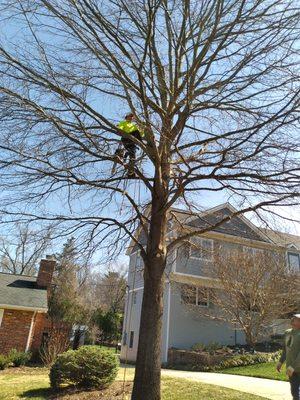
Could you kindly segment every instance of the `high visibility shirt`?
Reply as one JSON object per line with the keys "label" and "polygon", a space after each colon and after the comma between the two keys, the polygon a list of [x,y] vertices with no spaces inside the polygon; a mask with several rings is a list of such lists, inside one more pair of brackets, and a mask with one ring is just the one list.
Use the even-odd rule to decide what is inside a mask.
{"label": "high visibility shirt", "polygon": [[118,128],[124,132],[128,134],[130,134],[135,131],[139,131],[141,137],[144,137],[144,132],[140,129],[139,128],[135,123],[124,120],[125,121],[121,121],[118,125]]}

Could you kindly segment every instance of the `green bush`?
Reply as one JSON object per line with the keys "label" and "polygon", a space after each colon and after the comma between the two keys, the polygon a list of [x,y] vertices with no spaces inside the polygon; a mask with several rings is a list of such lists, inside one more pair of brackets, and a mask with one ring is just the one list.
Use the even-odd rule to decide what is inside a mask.
{"label": "green bush", "polygon": [[215,342],[211,342],[207,345],[206,345],[202,343],[198,343],[194,344],[191,348],[191,350],[198,352],[202,352],[206,351],[212,354],[216,352],[216,350],[223,349],[227,349],[227,347],[220,344],[221,343]]}
{"label": "green bush", "polygon": [[70,350],[59,355],[50,370],[50,379],[51,387],[56,390],[63,386],[67,386],[71,385],[76,387],[102,389],[110,385],[114,380],[117,374],[119,365],[116,355],[112,353],[112,352],[97,346],[83,346],[76,350]]}
{"label": "green bush", "polygon": [[31,354],[32,353],[19,351],[15,349],[13,349],[9,352],[8,356],[9,362],[10,362],[16,367],[22,366],[27,364],[31,358]]}
{"label": "green bush", "polygon": [[3,370],[8,367],[8,366],[10,362],[9,358],[7,356],[0,354],[0,370]]}
{"label": "green bush", "polygon": [[274,353],[265,353],[247,354],[236,356],[234,356],[225,360],[215,367],[215,369],[224,369],[228,368],[245,366],[275,361],[278,361],[280,356],[280,352],[276,352]]}
{"label": "green bush", "polygon": [[206,350],[211,353],[213,353],[217,350],[218,350],[226,347],[224,346],[223,346],[217,342],[211,342],[206,346]]}
{"label": "green bush", "polygon": [[194,344],[191,348],[191,350],[201,352],[206,350],[206,345],[202,343],[198,343]]}

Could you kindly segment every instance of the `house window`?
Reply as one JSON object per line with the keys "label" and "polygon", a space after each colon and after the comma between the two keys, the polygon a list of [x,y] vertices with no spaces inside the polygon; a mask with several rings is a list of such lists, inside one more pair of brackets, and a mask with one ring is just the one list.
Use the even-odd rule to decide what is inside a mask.
{"label": "house window", "polygon": [[127,343],[127,332],[124,332],[123,337],[123,345],[124,347]]}
{"label": "house window", "polygon": [[246,255],[247,254],[252,257],[256,257],[262,255],[264,251],[261,249],[251,247],[243,246],[243,251]]}
{"label": "house window", "polygon": [[205,287],[196,287],[188,285],[182,285],[181,290],[181,296],[182,300],[185,304],[196,305],[202,307],[209,307],[209,297],[210,289]]}
{"label": "house window", "polygon": [[190,258],[199,259],[207,261],[211,261],[213,257],[213,240],[209,239],[200,239],[199,238],[191,240],[191,243],[189,247],[189,254]]}
{"label": "house window", "polygon": [[130,333],[129,348],[133,348],[134,336],[134,331],[131,331]]}
{"label": "house window", "polygon": [[135,266],[138,271],[140,269],[143,268],[143,262],[142,258],[140,254],[140,252],[138,252],[136,256],[136,264]]}
{"label": "house window", "polygon": [[133,305],[136,305],[137,301],[137,292],[132,292],[132,301]]}
{"label": "house window", "polygon": [[209,305],[209,289],[207,288],[197,288],[197,305],[203,307],[208,307]]}
{"label": "house window", "polygon": [[293,253],[289,252],[288,255],[288,261],[289,267],[292,272],[299,272],[300,270],[300,255],[297,253]]}

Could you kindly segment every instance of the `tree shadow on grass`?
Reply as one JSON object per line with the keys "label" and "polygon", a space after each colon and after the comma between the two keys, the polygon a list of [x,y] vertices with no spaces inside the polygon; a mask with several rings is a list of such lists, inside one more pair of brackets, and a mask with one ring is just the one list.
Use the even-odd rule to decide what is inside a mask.
{"label": "tree shadow on grass", "polygon": [[23,392],[20,396],[20,398],[25,399],[35,399],[33,398],[41,399],[45,399],[53,400],[60,399],[61,396],[66,395],[72,395],[76,394],[92,392],[92,390],[90,389],[85,389],[73,387],[65,387],[67,388],[62,388],[56,391],[50,388],[43,388],[31,389]]}
{"label": "tree shadow on grass", "polygon": [[51,389],[52,388],[40,388],[36,389],[32,389],[25,391],[21,394],[20,393],[20,398],[25,399],[32,399],[36,398],[43,399],[53,399],[54,393]]}

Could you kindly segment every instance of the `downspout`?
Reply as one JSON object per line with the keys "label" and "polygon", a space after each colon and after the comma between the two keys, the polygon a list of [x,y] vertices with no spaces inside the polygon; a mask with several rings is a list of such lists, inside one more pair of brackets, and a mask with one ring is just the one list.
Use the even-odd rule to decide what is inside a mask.
{"label": "downspout", "polygon": [[26,349],[25,347],[25,352],[28,352],[30,347],[32,334],[34,325],[34,323],[37,312],[35,311],[32,316],[31,321],[29,332],[27,340]]}

